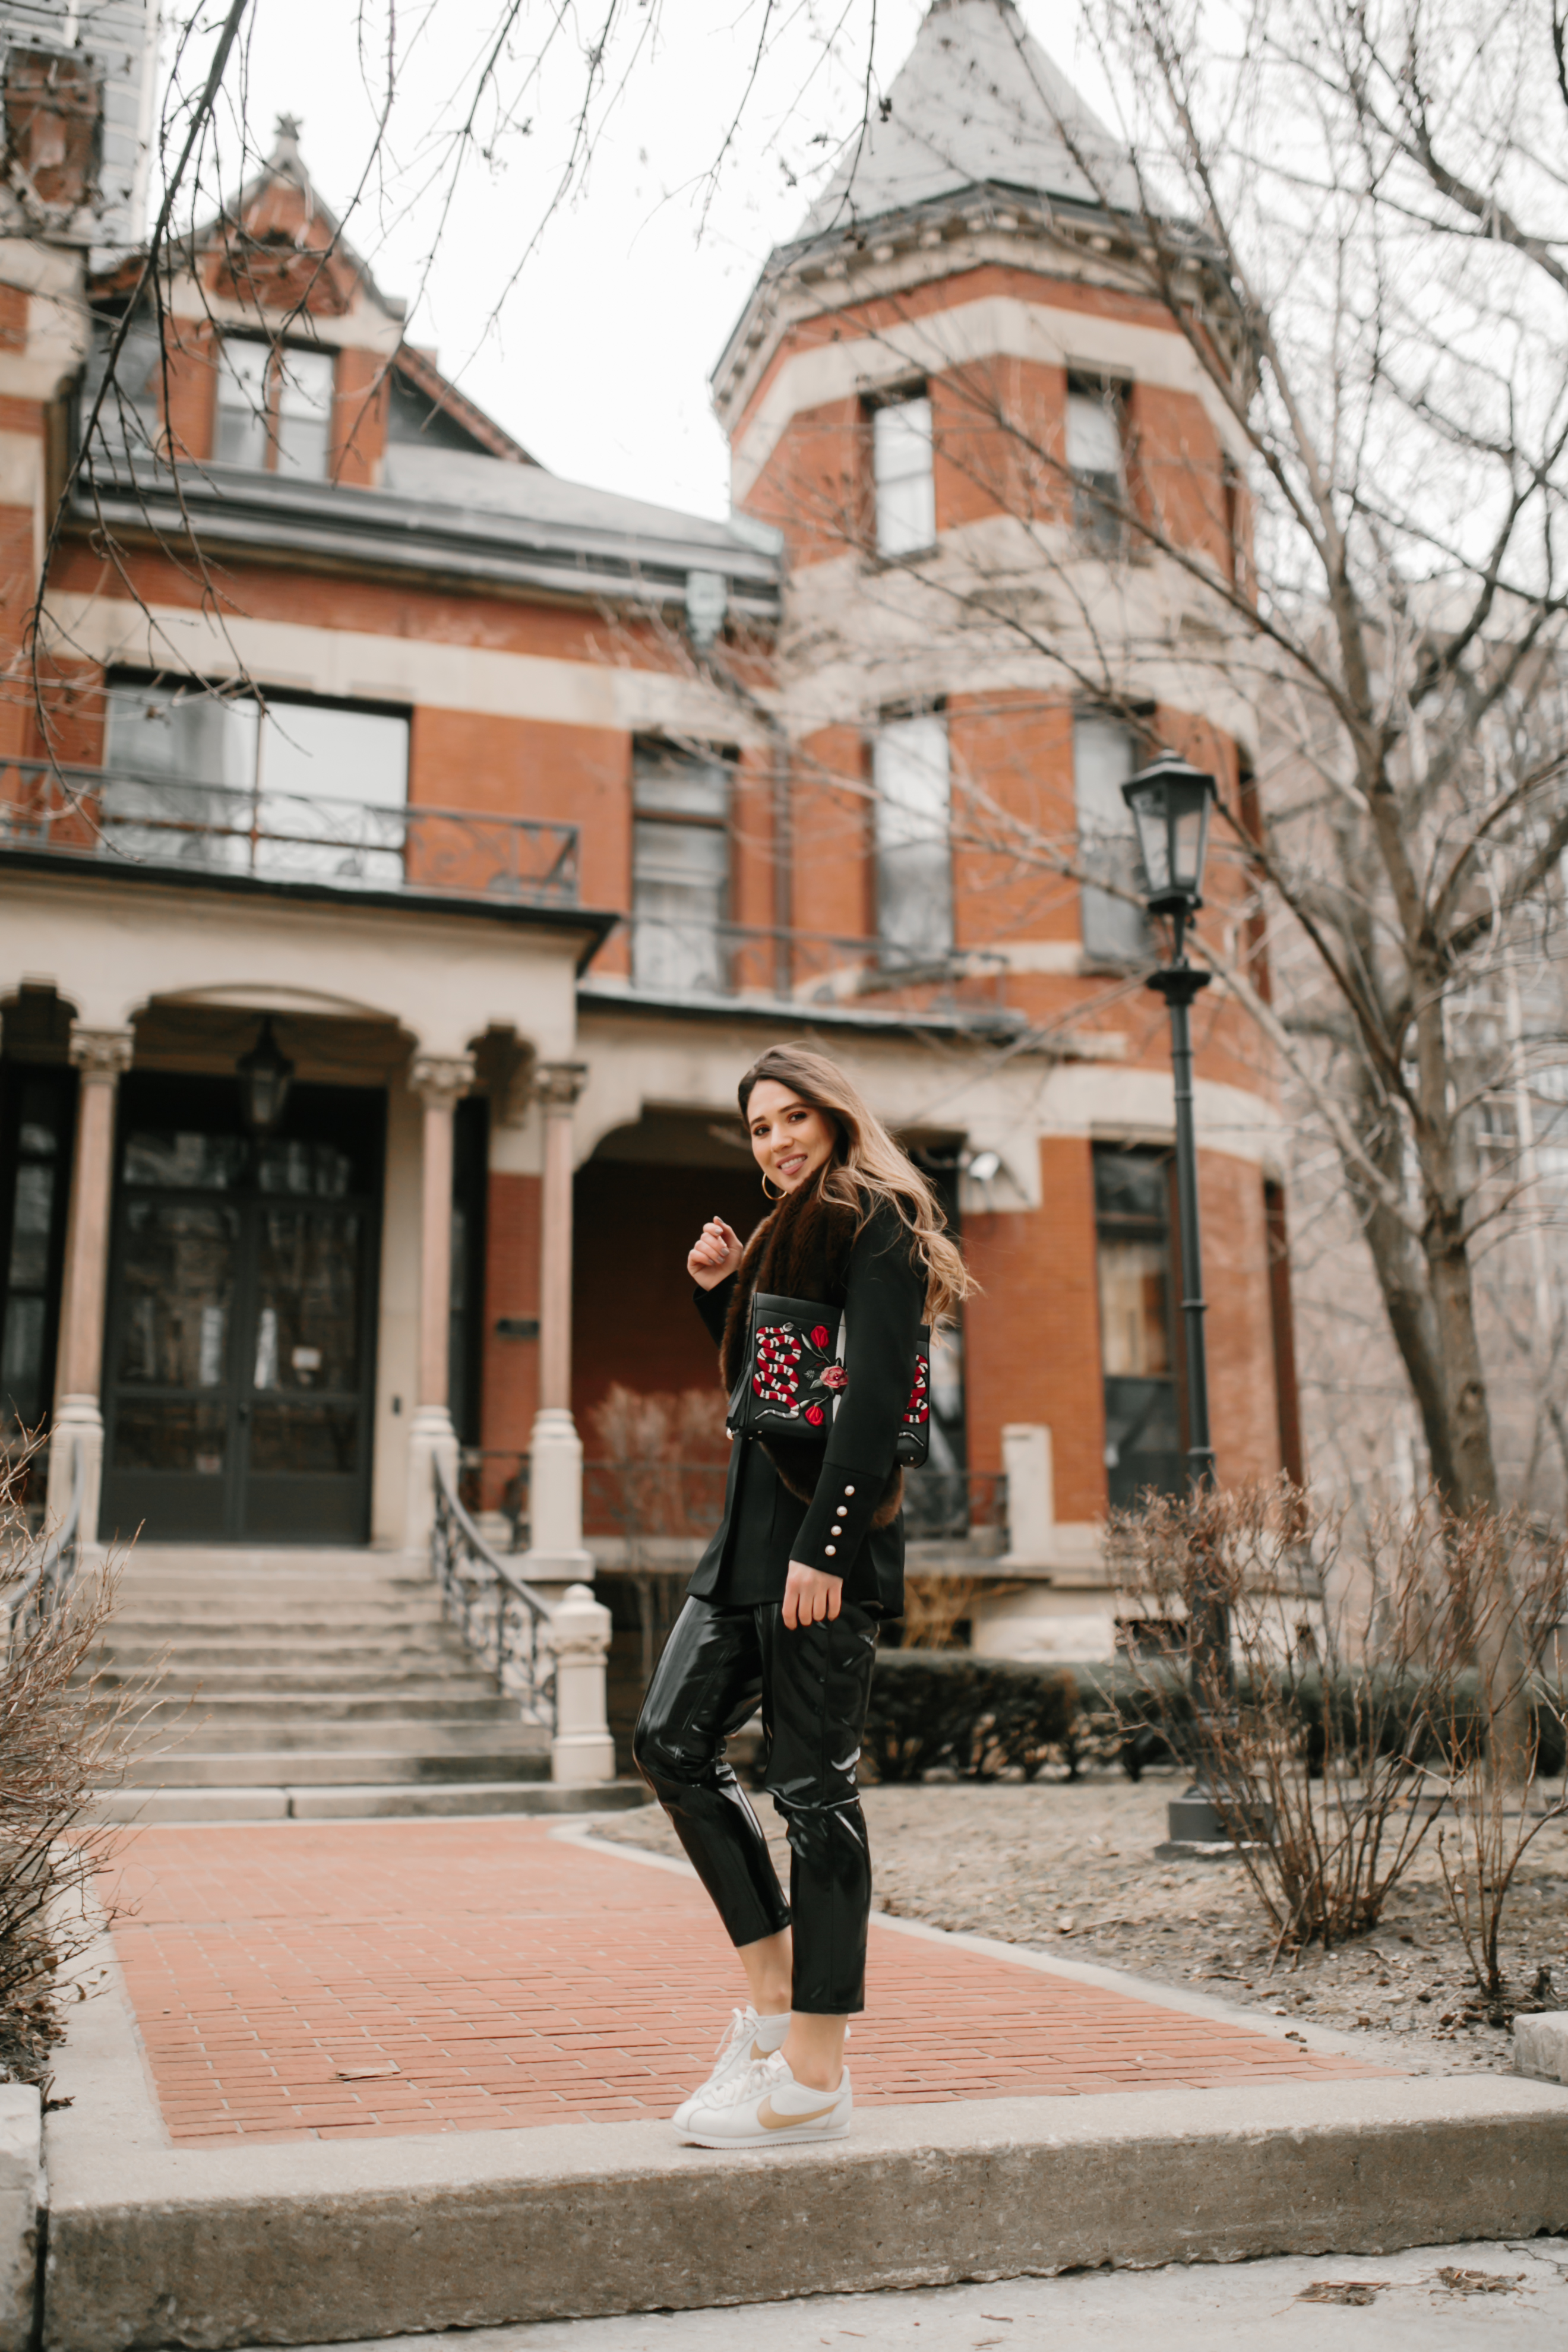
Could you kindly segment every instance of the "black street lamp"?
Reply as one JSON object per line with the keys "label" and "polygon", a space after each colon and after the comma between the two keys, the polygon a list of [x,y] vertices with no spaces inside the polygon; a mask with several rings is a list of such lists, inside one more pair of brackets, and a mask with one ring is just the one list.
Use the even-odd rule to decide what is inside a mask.
{"label": "black street lamp", "polygon": [[273,1134],[281,1118],[295,1072],[295,1064],[282,1054],[274,1035],[272,1018],[268,1013],[263,1020],[256,1045],[237,1062],[242,1114],[247,1128],[260,1139]]}
{"label": "black street lamp", "polygon": [[[1185,950],[1185,935],[1202,901],[1201,889],[1210,815],[1217,795],[1215,779],[1170,751],[1163,751],[1121,788],[1136,825],[1151,915],[1169,916],[1173,929],[1171,962],[1149,976],[1147,985],[1164,998],[1170,1016],[1174,1093],[1176,1181],[1186,1370],[1189,1483],[1194,1496],[1215,1483],[1209,1413],[1189,1008],[1212,974],[1191,964]],[[1214,1691],[1227,1689],[1231,1676],[1229,1612],[1217,1595],[1198,1595],[1190,1660],[1195,1705],[1202,1721]],[[1219,1843],[1229,1835],[1200,1775],[1192,1789],[1168,1807],[1169,1837],[1173,1842]]]}

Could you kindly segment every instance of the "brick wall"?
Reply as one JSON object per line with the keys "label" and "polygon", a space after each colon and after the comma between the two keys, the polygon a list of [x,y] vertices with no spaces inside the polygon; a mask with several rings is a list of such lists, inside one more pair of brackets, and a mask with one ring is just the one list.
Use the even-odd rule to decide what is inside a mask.
{"label": "brick wall", "polygon": [[969,1216],[963,1242],[969,1265],[984,1289],[965,1308],[970,1462],[975,1470],[1001,1469],[1001,1428],[1012,1422],[1045,1423],[1053,1431],[1057,1515],[1061,1520],[1091,1520],[1105,1506],[1104,1446],[1091,1151],[1087,1139],[1045,1139],[1040,1145],[1043,1201],[1038,1212]]}
{"label": "brick wall", "polygon": [[[481,1386],[481,1444],[489,1451],[521,1453],[528,1449],[538,1398],[538,1342],[501,1337],[496,1328],[501,1318],[537,1318],[539,1307],[541,1182],[536,1177],[492,1171],[489,1180]],[[497,1507],[509,1473],[507,1465],[487,1465],[482,1501],[485,1508]]]}
{"label": "brick wall", "polygon": [[713,1388],[717,1382],[716,1353],[693,1305],[684,1259],[706,1218],[721,1214],[745,1239],[766,1212],[756,1174],[739,1162],[735,1171],[589,1160],[576,1176],[574,1295],[574,1410],[589,1455],[596,1451],[591,1412],[615,1381],[641,1392]]}

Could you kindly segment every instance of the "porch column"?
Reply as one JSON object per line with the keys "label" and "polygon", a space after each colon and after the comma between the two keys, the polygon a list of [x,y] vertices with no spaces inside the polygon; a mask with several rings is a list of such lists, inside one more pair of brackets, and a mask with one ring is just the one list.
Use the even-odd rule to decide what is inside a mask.
{"label": "porch column", "polygon": [[68,1055],[80,1075],[62,1299],[56,1402],[51,1429],[47,1507],[49,1521],[58,1526],[68,1512],[79,1458],[84,1473],[79,1529],[85,1545],[97,1545],[104,1436],[100,1400],[112,1185],[116,1093],[119,1076],[132,1066],[135,1033],[131,1029],[92,1029],[73,1022]]}
{"label": "porch column", "polygon": [[456,1482],[458,1448],[448,1403],[454,1110],[457,1101],[469,1090],[475,1072],[471,1055],[416,1056],[409,1071],[409,1087],[424,1103],[420,1284],[417,1393],[409,1433],[407,1509],[405,1542],[411,1550],[427,1549],[434,1517],[434,1475],[436,1461],[442,1460]]}
{"label": "porch column", "polygon": [[541,1244],[539,1402],[531,1439],[530,1517],[531,1539],[522,1571],[531,1583],[559,1587],[593,1578],[594,1565],[582,1537],[582,1450],[571,1412],[571,1381],[574,1158],[572,1113],[587,1078],[586,1066],[574,1063],[540,1064],[532,1081],[543,1120]]}

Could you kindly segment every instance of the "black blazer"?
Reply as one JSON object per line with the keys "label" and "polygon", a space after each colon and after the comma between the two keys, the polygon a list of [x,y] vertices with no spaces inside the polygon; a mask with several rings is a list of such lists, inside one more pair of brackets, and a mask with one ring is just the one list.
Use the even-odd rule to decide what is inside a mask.
{"label": "black blazer", "polygon": [[[847,1387],[837,1406],[813,1499],[808,1505],[786,1487],[759,1442],[738,1439],[731,1451],[722,1523],[703,1555],[688,1588],[691,1594],[721,1601],[782,1601],[791,1559],[844,1579],[845,1597],[891,1616],[903,1613],[904,1537],[902,1513],[880,1529],[869,1526],[895,1462],[896,1444],[910,1394],[919,1328],[924,1315],[926,1276],[896,1210],[882,1202],[855,1242],[847,1272]],[[695,1304],[716,1345],[721,1343],[735,1276],[710,1290],[696,1290]]]}

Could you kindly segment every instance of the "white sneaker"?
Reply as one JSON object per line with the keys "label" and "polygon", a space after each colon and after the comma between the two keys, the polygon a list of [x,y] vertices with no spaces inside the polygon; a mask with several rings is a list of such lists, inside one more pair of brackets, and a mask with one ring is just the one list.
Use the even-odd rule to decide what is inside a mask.
{"label": "white sneaker", "polygon": [[716,2093],[689,2104],[679,2126],[683,2137],[700,2146],[717,2148],[766,2147],[846,2137],[850,2130],[854,2105],[849,2074],[846,2067],[837,2089],[828,2093],[797,2082],[782,2053],[775,2053],[730,2078]]}
{"label": "white sneaker", "polygon": [[763,2054],[757,2049],[754,2039],[761,2021],[753,2005],[732,2011],[731,2025],[720,2043],[712,2071],[706,2082],[676,2109],[672,2121],[677,2127],[683,2129],[691,2113],[699,2105],[708,2103],[724,2084],[759,2062]]}

